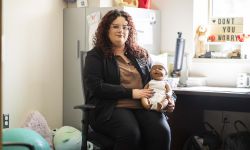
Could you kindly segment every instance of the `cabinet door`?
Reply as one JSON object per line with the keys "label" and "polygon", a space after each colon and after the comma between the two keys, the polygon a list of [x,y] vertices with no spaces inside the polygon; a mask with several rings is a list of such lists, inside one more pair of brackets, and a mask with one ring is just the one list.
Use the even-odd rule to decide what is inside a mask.
{"label": "cabinet door", "polygon": [[81,81],[80,58],[80,50],[86,49],[85,48],[85,8],[68,8],[64,10],[64,25],[63,29],[64,34],[63,43],[63,125],[73,126],[81,130],[81,122],[82,114],[80,110],[73,109],[74,106],[79,105],[84,103]]}

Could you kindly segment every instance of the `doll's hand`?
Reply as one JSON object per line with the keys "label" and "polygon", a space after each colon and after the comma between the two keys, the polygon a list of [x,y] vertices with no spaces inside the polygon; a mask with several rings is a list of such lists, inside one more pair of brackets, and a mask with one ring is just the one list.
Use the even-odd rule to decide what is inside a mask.
{"label": "doll's hand", "polygon": [[142,98],[141,101],[142,106],[146,109],[150,110],[153,104],[151,102],[148,98]]}
{"label": "doll's hand", "polygon": [[169,101],[170,100],[166,99],[165,100],[157,103],[157,111],[162,112],[166,111],[166,107],[168,106]]}
{"label": "doll's hand", "polygon": [[166,108],[166,111],[169,112],[173,112],[175,108],[175,103],[173,99],[171,98],[167,99],[169,100],[168,104]]}

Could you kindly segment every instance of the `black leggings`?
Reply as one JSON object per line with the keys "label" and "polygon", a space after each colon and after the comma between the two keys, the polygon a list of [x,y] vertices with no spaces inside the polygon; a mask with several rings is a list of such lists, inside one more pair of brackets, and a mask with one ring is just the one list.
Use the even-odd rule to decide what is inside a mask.
{"label": "black leggings", "polygon": [[134,109],[116,108],[113,112],[111,119],[103,123],[94,123],[93,129],[99,132],[109,136],[114,139],[115,143],[114,150],[170,150],[171,137],[170,128],[165,115],[161,113],[154,111],[149,111],[141,109]]}

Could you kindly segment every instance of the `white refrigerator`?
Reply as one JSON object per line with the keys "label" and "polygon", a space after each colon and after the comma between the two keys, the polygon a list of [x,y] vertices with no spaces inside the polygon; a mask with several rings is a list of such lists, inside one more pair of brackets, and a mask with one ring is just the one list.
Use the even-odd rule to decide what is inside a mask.
{"label": "white refrigerator", "polygon": [[[65,8],[63,14],[63,126],[72,126],[78,129],[81,129],[81,122],[82,114],[80,110],[73,109],[74,106],[84,104],[84,101],[81,82],[80,57],[80,51],[86,51],[86,52],[92,48],[92,38],[94,34],[96,28],[102,16],[110,10],[115,8],[113,7],[101,7],[91,8],[85,7],[87,8]],[[160,54],[160,40],[161,36],[160,15],[160,11],[147,9],[128,7],[115,7],[118,9],[122,9],[130,14],[133,18],[137,32],[137,40],[140,45],[149,51],[149,53],[156,54]]]}

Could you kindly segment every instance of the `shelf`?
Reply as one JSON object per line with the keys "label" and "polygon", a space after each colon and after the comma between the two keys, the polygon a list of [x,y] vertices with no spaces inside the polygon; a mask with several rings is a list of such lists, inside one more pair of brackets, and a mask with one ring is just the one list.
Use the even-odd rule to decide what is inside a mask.
{"label": "shelf", "polygon": [[206,45],[206,51],[209,52],[214,53],[210,55],[215,59],[221,58],[222,59],[241,59],[246,57],[244,57],[246,54],[246,50],[245,50],[247,45],[246,44],[248,43],[244,42],[234,42],[227,41],[223,42],[207,42]]}
{"label": "shelf", "polygon": [[223,42],[208,42],[205,44],[214,45],[222,45],[227,44],[234,45],[236,44],[239,45],[237,44],[241,45],[245,43],[246,42],[234,42],[227,41]]}

